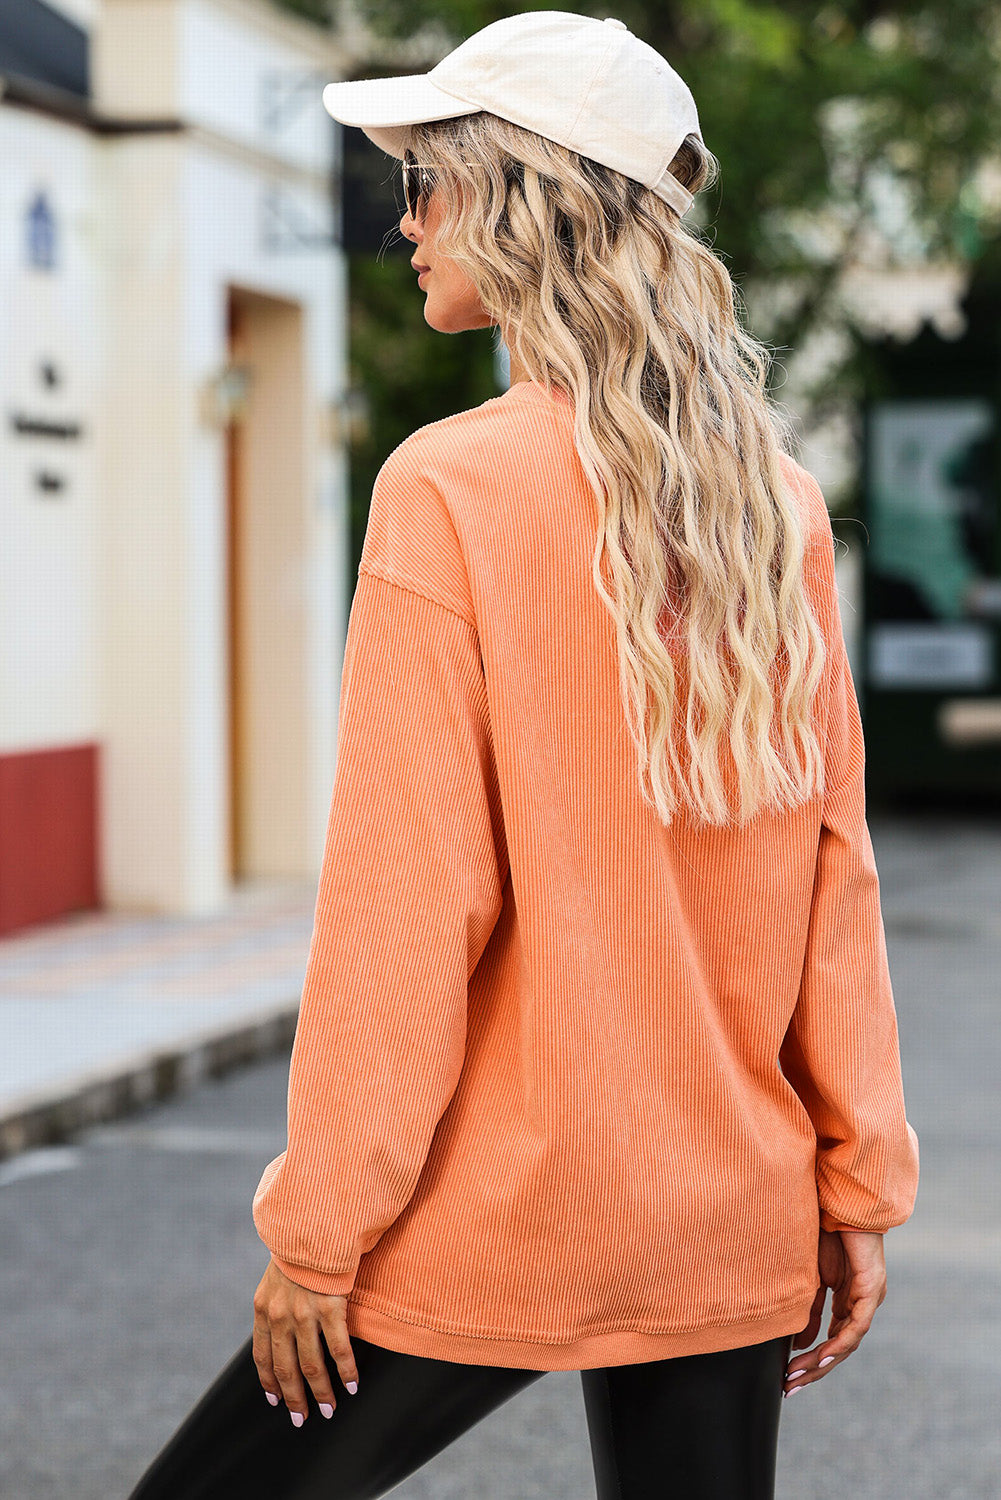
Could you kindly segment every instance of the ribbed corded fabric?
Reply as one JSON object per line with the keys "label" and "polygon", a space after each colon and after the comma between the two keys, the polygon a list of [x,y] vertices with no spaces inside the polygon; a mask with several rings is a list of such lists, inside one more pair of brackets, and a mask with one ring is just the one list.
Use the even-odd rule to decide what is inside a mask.
{"label": "ribbed corded fabric", "polygon": [[666,829],[641,797],[619,686],[614,626],[591,581],[598,510],[573,442],[573,409],[566,394],[524,381],[480,406],[419,428],[388,456],[377,479],[350,617],[341,683],[338,758],[288,1089],[288,1148],[264,1169],[252,1206],[257,1230],[284,1274],[313,1291],[348,1294],[348,1333],[409,1354],[522,1368],[585,1369],[753,1344],[803,1328],[817,1287],[818,1225],[884,1231],[909,1217],[917,1190],[918,1139],[905,1117],[897,1031],[873,850],[865,820],[863,731],[842,632],[830,518],[818,483],[790,458],[781,461],[808,523],[806,578],[829,653],[819,708],[827,789],[795,812],[760,816],[742,830],[699,827],[682,814]]}

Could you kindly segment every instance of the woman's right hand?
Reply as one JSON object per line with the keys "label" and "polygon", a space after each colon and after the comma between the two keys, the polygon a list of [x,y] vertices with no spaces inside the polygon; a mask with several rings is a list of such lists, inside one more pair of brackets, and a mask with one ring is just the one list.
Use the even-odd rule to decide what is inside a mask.
{"label": "woman's right hand", "polygon": [[828,1287],[832,1292],[832,1312],[827,1339],[805,1355],[798,1353],[792,1356],[787,1367],[784,1395],[788,1395],[822,1378],[857,1349],[886,1293],[886,1274],[883,1235],[879,1233],[846,1230],[835,1232],[819,1230],[818,1263],[820,1282],[806,1327],[795,1336],[792,1347],[801,1350],[815,1339],[819,1332]]}

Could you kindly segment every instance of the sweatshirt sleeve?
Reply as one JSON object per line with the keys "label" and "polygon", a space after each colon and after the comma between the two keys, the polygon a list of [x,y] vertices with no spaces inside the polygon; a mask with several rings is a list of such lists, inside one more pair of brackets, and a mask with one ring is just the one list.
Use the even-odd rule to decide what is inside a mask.
{"label": "sweatshirt sleeve", "polygon": [[456,1088],[465,1058],[467,986],[500,913],[506,862],[485,684],[477,633],[457,539],[441,497],[420,472],[408,439],[378,475],[348,628],[341,682],[337,762],[309,952],[289,1073],[287,1149],[265,1168],[253,1200],[254,1224],[281,1271],[313,1292],[345,1294],[354,1285],[360,1256],[371,1249],[412,1197],[439,1120]]}
{"label": "sweatshirt sleeve", "polygon": [[805,957],[797,1004],[780,1052],[781,1067],[809,1113],[817,1134],[816,1170],[821,1228],[884,1232],[908,1219],[915,1201],[918,1177],[918,1139],[905,1114],[897,1025],[881,911],[878,874],[865,814],[864,743],[858,702],[845,644],[835,575],[833,534],[824,498],[811,475],[810,485],[818,510],[818,525],[810,557],[828,653],[824,799]]}

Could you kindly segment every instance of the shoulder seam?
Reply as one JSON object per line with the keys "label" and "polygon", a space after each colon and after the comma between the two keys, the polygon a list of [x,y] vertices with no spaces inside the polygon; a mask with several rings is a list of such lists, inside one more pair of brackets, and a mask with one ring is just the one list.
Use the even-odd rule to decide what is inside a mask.
{"label": "shoulder seam", "polygon": [[368,563],[359,566],[359,575],[366,574],[422,599],[449,613],[473,630],[477,629],[475,620],[471,620],[456,608],[434,597],[425,591],[386,573]]}
{"label": "shoulder seam", "polygon": [[[465,594],[470,595],[468,566],[450,503],[441,485],[427,472],[426,455],[421,452],[420,436],[429,429],[425,427],[409,434],[385,459],[376,482],[405,446],[412,445],[417,451],[415,455],[400,459],[400,464],[412,464],[411,471],[436,496],[454,541],[456,551],[461,563]],[[453,605],[447,604],[408,580],[402,581],[388,572],[381,570],[368,559],[363,562],[365,570],[389,583],[395,583],[451,612],[476,630],[475,615],[468,615]],[[447,417],[438,420],[447,421]]]}

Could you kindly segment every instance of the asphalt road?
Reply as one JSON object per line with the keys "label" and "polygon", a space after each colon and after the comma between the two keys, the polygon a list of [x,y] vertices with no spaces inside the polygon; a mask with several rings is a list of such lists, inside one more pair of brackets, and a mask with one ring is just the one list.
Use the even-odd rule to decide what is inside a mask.
{"label": "asphalt road", "polygon": [[[122,1500],[145,1467],[250,1329],[252,1293],[268,1258],[250,1219],[250,1199],[264,1164],[283,1147],[287,1060],[254,1067],[116,1124],[93,1129],[69,1146],[27,1154],[0,1166],[0,1493],[8,1500]],[[922,1176],[916,1213],[888,1236],[889,1294],[859,1352],[825,1380],[782,1406],[778,1500],[1000,1500],[1001,1438],[997,1416],[1001,1377],[1001,1114],[996,1083],[1001,1056],[1001,826],[939,817],[919,825],[886,817],[873,823],[901,1038],[908,1112],[921,1140]],[[402,1500],[444,1500],[474,1493],[486,1500],[586,1500],[595,1493],[577,1373],[557,1371],[517,1395],[392,1493]]]}

